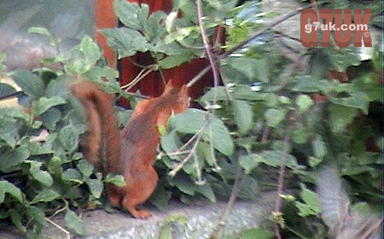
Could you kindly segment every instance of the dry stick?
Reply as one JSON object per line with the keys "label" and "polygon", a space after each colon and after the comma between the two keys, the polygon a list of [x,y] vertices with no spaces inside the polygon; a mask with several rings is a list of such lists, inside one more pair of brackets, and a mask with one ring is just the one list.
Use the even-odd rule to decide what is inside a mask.
{"label": "dry stick", "polygon": [[[307,8],[311,8],[313,4],[307,4],[302,7],[292,11],[281,17],[272,22],[266,26],[261,30],[260,30],[252,35],[248,38],[236,46],[225,52],[217,57],[220,59],[226,58],[227,57],[234,52],[240,49],[253,40],[264,33],[272,28],[277,25],[294,16],[298,14],[302,11]],[[211,69],[211,66],[209,65],[196,75],[187,85],[189,87],[196,83],[197,81]]]}
{"label": "dry stick", "polygon": [[184,165],[194,154],[197,148],[199,142],[200,142],[202,135],[201,133],[197,134],[194,135],[197,135],[195,142],[190,151],[188,155],[169,172],[169,175],[173,177],[173,176],[177,175],[176,174]]}
{"label": "dry stick", "polygon": [[217,94],[216,87],[218,86],[219,80],[218,70],[217,67],[216,62],[211,51],[211,48],[209,44],[204,25],[203,20],[202,4],[201,0],[196,0],[197,14],[198,18],[198,22],[205,50],[206,53],[208,57],[210,64],[210,66],[213,72],[214,81],[214,85],[215,89],[213,93],[213,104],[215,105],[217,101]]}
{"label": "dry stick", "polygon": [[376,223],[375,221],[374,224],[370,226],[366,232],[360,237],[364,239],[366,238],[378,228],[379,228],[381,223],[382,223],[383,219],[382,218],[377,220],[376,219]]}
{"label": "dry stick", "polygon": [[57,228],[61,231],[66,234],[66,238],[69,239],[71,239],[70,233],[62,227],[50,219],[46,217],[45,220]]}
{"label": "dry stick", "polygon": [[219,224],[211,234],[209,239],[221,239],[223,235],[223,232],[225,227],[226,221],[239,193],[245,177],[245,175],[242,169],[241,169],[239,165],[236,172],[235,181],[235,182],[233,186],[229,201],[226,205],[224,212],[220,218]]}
{"label": "dry stick", "polygon": [[[277,193],[276,198],[274,210],[273,214],[278,217],[281,215],[280,208],[281,210],[281,195],[283,191],[284,183],[285,169],[285,165],[289,148],[290,134],[290,126],[288,126],[287,129],[287,133],[284,138],[284,143],[283,152],[280,165],[278,181]],[[275,220],[274,228],[277,239],[281,239],[281,237],[278,223]],[[290,120],[290,117],[288,113],[288,120]]]}
{"label": "dry stick", "polygon": [[131,82],[121,87],[123,89],[127,91],[130,89],[143,79],[149,74],[154,71],[152,70],[154,69],[148,68],[147,70],[143,69]]}

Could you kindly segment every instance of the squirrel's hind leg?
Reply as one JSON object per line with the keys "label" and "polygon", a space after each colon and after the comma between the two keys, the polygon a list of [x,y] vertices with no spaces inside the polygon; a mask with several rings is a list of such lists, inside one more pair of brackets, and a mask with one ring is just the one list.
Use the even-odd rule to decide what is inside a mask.
{"label": "squirrel's hind leg", "polygon": [[129,211],[132,215],[134,217],[138,218],[145,219],[151,216],[150,212],[146,210],[137,210],[137,206],[141,204],[147,200],[153,192],[157,184],[158,177],[157,173],[153,167],[149,166],[139,177],[134,179],[135,181],[130,188],[125,188],[127,189],[122,202],[123,207]]}
{"label": "squirrel's hind leg", "polygon": [[112,185],[107,185],[108,195],[109,202],[112,208],[113,207],[120,207],[121,205],[121,200],[123,195],[122,194],[122,190],[119,190],[116,186]]}

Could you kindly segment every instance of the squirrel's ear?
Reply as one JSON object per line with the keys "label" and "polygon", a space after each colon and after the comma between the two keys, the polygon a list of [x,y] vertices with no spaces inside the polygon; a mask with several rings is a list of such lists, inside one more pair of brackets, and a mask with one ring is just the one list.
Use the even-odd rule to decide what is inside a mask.
{"label": "squirrel's ear", "polygon": [[188,88],[186,84],[183,84],[181,88],[180,89],[180,94],[183,95],[189,95],[188,90]]}
{"label": "squirrel's ear", "polygon": [[180,88],[182,87],[182,83],[175,79],[170,79],[166,84],[165,88],[164,89],[164,93],[176,88]]}

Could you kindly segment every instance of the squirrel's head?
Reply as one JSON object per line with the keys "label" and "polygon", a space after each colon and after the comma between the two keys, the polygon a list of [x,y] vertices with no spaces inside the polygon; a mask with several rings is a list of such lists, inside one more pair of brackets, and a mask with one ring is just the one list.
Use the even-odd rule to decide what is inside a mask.
{"label": "squirrel's head", "polygon": [[175,113],[179,113],[184,111],[189,107],[190,99],[188,91],[188,87],[184,84],[179,84],[181,83],[174,81],[176,80],[172,80],[168,81],[165,87],[164,91],[162,95],[168,95],[173,98],[176,97],[174,104],[173,110]]}

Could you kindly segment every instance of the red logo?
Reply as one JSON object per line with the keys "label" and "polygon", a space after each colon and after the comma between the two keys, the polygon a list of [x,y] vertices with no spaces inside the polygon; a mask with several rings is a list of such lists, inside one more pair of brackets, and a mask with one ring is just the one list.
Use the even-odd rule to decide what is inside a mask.
{"label": "red logo", "polygon": [[372,47],[372,39],[369,30],[369,24],[372,13],[371,9],[363,9],[365,10],[357,9],[352,10],[350,9],[320,9],[318,12],[313,9],[304,9],[301,14],[300,23],[300,39],[304,47],[317,47],[319,42],[319,34],[321,31],[321,47],[328,47],[330,42],[331,32],[335,33],[333,36],[335,45],[339,47],[347,47],[353,42],[354,47]]}

